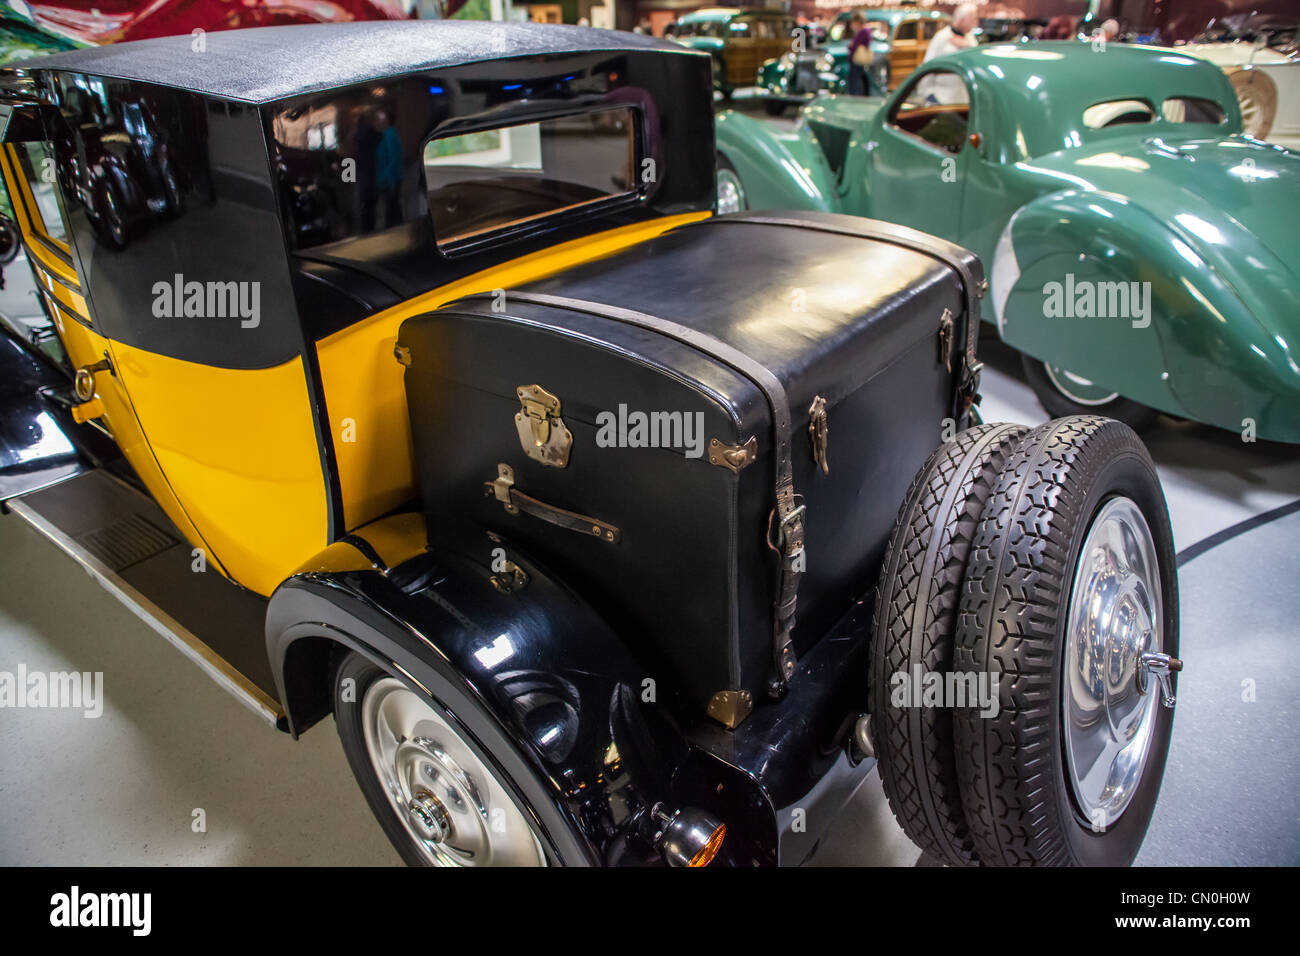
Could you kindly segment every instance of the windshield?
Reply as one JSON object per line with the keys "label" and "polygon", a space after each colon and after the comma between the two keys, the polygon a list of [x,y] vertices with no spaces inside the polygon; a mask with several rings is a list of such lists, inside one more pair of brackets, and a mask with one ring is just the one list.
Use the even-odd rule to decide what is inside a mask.
{"label": "windshield", "polygon": [[685,22],[678,25],[675,35],[679,38],[696,37],[705,37],[718,38],[724,36],[724,25],[722,21],[705,21]]}

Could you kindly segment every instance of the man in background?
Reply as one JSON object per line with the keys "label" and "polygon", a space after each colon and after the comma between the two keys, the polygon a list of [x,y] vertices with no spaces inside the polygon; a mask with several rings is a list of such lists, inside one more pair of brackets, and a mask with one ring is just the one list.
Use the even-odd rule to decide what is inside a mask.
{"label": "man in background", "polygon": [[[923,63],[944,55],[973,47],[977,44],[973,32],[978,25],[978,18],[973,4],[963,4],[955,10],[950,24],[937,32],[930,42]],[[918,89],[928,102],[943,104],[954,104],[966,101],[967,94],[961,79],[952,74],[942,74],[926,78]]]}
{"label": "man in background", "polygon": [[1115,42],[1119,36],[1120,30],[1120,26],[1117,20],[1113,18],[1107,18],[1093,35],[1094,40],[1100,40],[1103,42]]}
{"label": "man in background", "polygon": [[955,10],[950,24],[937,32],[930,42],[923,62],[928,62],[936,57],[975,46],[976,42],[973,32],[978,25],[978,18],[973,4],[963,4]]}

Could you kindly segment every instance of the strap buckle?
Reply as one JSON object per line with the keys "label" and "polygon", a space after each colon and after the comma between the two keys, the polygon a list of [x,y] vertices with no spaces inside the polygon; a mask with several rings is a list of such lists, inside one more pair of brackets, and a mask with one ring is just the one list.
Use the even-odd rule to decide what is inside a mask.
{"label": "strap buckle", "polygon": [[[801,532],[807,505],[800,504],[793,508],[777,523],[774,540],[771,522],[776,513],[775,508],[770,515],[767,542],[770,549],[788,557],[792,556],[802,549],[802,536],[796,532]],[[802,495],[795,495],[796,498],[802,499]]]}

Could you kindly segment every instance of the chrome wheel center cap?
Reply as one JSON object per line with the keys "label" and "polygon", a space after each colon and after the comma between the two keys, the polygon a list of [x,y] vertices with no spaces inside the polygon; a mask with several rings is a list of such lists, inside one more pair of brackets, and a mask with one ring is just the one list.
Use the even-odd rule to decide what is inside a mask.
{"label": "chrome wheel center cap", "polygon": [[419,791],[411,800],[408,805],[409,816],[411,824],[423,839],[439,844],[445,841],[451,830],[451,819],[442,803],[433,795],[425,791]]}

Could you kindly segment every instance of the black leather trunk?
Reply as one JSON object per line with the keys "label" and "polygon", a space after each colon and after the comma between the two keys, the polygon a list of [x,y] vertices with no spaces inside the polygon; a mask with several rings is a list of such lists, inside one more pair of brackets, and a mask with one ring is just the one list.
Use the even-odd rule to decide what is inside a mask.
{"label": "black leather trunk", "polygon": [[[894,517],[915,470],[941,440],[944,418],[952,417],[966,332],[968,293],[956,264],[979,280],[979,264],[971,254],[908,230],[846,217],[790,214],[776,221],[759,216],[723,217],[672,231],[640,246],[500,295],[468,298],[403,323],[398,340],[411,357],[405,384],[432,547],[464,551],[487,565],[497,536],[553,568],[618,630],[660,683],[659,693],[680,692],[699,710],[720,690],[749,690],[759,704],[773,671],[772,620],[778,557],[766,541],[775,496],[772,410],[759,382],[708,347],[672,334],[681,325],[739,350],[772,372],[784,387],[791,408],[794,487],[806,506],[806,571],[800,583],[794,648],[804,652],[859,600],[870,600]],[[699,458],[673,447],[599,447],[600,413],[619,411],[702,415],[705,448]],[[554,467],[526,456],[516,429],[517,388],[533,384],[555,394],[573,441],[567,467]],[[618,542],[560,527],[525,513],[512,514],[484,489],[504,463],[512,468],[517,491],[558,508],[618,527]],[[738,447],[754,437],[757,459],[736,472],[709,461],[708,440]],[[815,462],[809,428],[809,408],[819,395],[828,407],[827,473]],[[944,356],[940,328],[945,309],[953,319]],[[665,329],[645,328],[645,319],[669,322]]]}

